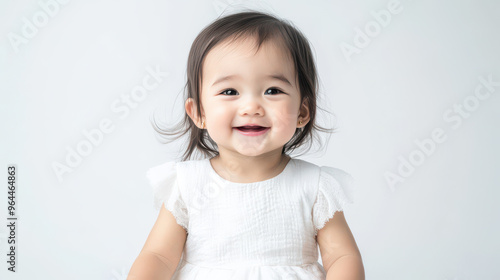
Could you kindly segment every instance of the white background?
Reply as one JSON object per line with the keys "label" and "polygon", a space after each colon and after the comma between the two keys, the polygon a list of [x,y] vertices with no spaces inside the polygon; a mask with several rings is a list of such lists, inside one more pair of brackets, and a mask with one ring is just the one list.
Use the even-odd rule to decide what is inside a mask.
{"label": "white background", "polygon": [[[500,82],[500,64],[499,1],[399,1],[399,10],[379,32],[373,28],[369,44],[350,56],[342,53],[341,44],[355,45],[356,29],[363,30],[376,22],[373,14],[387,8],[389,1],[248,1],[193,1],[69,1],[48,17],[41,4],[50,0],[28,1],[2,0],[0,6],[0,160],[2,187],[0,198],[0,279],[124,279],[145,241],[157,216],[151,189],[145,177],[146,169],[181,156],[181,141],[166,145],[160,143],[150,123],[153,116],[172,126],[183,114],[183,90],[188,52],[192,42],[201,29],[214,20],[228,4],[269,11],[291,21],[306,35],[313,47],[321,83],[322,107],[333,113],[339,132],[332,135],[325,150],[301,158],[319,165],[335,166],[351,173],[359,182],[354,205],[345,215],[362,254],[367,279],[499,279],[498,261],[500,257],[499,157],[500,86],[493,87],[493,92],[473,107],[475,88],[481,85],[479,76]],[[18,167],[17,195],[17,273],[7,272],[7,167],[10,163]],[[105,118],[114,126],[81,162],[59,180],[53,168],[54,163],[66,164],[68,152],[86,139],[81,131],[97,129]],[[434,129],[443,129],[446,140],[435,147],[410,174],[392,188],[385,177],[388,172],[397,174],[401,159],[422,154],[414,141],[430,138]],[[112,104],[123,106],[120,95],[129,96],[148,74],[148,67],[170,73],[127,115],[112,111]],[[460,124],[444,119],[445,114],[458,118],[453,106],[469,101],[467,115]],[[40,24],[37,31],[24,36],[27,22]],[[320,123],[328,126],[330,115],[319,112]],[[24,38],[22,43],[11,41],[16,36]]]}

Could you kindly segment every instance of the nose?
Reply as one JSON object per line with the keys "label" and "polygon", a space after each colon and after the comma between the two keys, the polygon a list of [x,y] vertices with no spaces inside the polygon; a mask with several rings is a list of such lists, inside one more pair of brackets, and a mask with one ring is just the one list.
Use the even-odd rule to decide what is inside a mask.
{"label": "nose", "polygon": [[264,114],[264,108],[262,105],[262,101],[260,97],[255,96],[251,94],[247,94],[244,98],[241,99],[240,114],[241,115],[252,115],[252,116],[257,114],[263,116]]}

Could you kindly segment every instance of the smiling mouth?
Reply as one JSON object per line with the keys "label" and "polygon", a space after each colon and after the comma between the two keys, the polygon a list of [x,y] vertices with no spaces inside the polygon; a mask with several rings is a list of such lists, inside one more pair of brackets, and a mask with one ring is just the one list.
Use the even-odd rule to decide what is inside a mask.
{"label": "smiling mouth", "polygon": [[264,130],[269,128],[265,127],[257,126],[244,126],[242,127],[235,127],[235,129],[240,130],[246,132],[256,132]]}

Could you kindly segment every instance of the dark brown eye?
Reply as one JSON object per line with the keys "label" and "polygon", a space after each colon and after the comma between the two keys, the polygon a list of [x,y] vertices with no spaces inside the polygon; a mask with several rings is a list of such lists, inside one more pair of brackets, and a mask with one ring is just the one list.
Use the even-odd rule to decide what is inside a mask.
{"label": "dark brown eye", "polygon": [[272,94],[273,90],[277,91],[276,95],[277,94],[281,93],[285,93],[284,92],[277,88],[271,88],[267,90],[266,93],[268,93]]}
{"label": "dark brown eye", "polygon": [[[237,92],[233,89],[227,89],[223,91],[219,94],[226,95],[231,95]],[[227,92],[229,94],[223,94]]]}
{"label": "dark brown eye", "polygon": [[[270,95],[276,95],[280,93],[284,93],[283,91],[277,88],[270,88],[266,90],[265,94]],[[223,91],[218,94],[224,95],[228,95],[227,96],[238,94],[236,90],[232,89],[227,89]]]}

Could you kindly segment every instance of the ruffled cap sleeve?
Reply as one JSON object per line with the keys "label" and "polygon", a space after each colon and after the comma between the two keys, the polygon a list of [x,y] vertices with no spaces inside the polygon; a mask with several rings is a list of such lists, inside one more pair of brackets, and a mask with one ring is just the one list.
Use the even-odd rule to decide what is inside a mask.
{"label": "ruffled cap sleeve", "polygon": [[174,161],[170,161],[163,164],[151,168],[146,172],[146,176],[153,190],[154,198],[154,206],[156,210],[160,209],[163,203],[165,204],[165,208],[171,212],[175,218],[178,224],[182,226],[187,232],[188,224],[188,215],[187,208],[182,197],[178,184],[176,162]]}
{"label": "ruffled cap sleeve", "polygon": [[313,221],[316,233],[317,235],[317,231],[324,227],[327,221],[332,218],[337,211],[342,211],[352,204],[354,203],[355,181],[351,175],[340,169],[327,166],[320,166],[320,173],[318,191],[315,203],[313,207]]}

